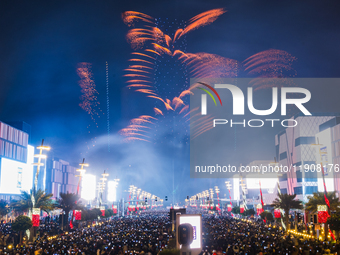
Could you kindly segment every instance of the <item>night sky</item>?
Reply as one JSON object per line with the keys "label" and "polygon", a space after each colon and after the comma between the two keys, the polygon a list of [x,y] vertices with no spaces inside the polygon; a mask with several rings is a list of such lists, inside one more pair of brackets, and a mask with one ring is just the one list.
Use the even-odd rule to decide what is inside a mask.
{"label": "night sky", "polygon": [[[224,8],[228,11],[218,18],[214,23],[189,33],[186,38],[188,52],[206,52],[241,61],[256,53],[273,48],[286,51],[297,58],[293,66],[297,73],[297,77],[339,77],[340,60],[340,20],[339,16],[340,6],[339,1],[245,1],[208,1],[204,0],[184,1],[0,1],[0,120],[5,122],[10,121],[24,121],[32,126],[30,143],[36,147],[45,138],[45,144],[53,147],[48,157],[55,157],[68,161],[75,166],[84,157],[91,166],[88,172],[100,174],[107,168],[112,178],[116,176],[122,179],[122,185],[133,184],[147,191],[163,196],[171,193],[174,185],[178,199],[201,191],[195,180],[189,180],[189,169],[180,168],[176,170],[175,176],[183,181],[172,181],[172,172],[168,170],[169,158],[167,149],[152,144],[138,143],[128,144],[122,143],[118,131],[126,126],[131,118],[144,114],[152,115],[153,111],[145,97],[126,89],[123,76],[132,50],[125,38],[128,28],[123,22],[121,16],[122,12],[132,10],[144,13],[156,18],[185,21],[202,12],[216,8]],[[79,106],[81,93],[76,67],[79,62],[88,62],[92,64],[93,78],[97,88],[100,117],[96,125],[85,111]],[[107,60],[109,68],[110,132],[110,152],[108,149],[106,106],[105,64]],[[269,140],[267,146],[272,146],[274,156],[274,142]],[[176,164],[186,166],[188,162],[184,160]],[[210,188],[211,180],[208,180],[205,189]],[[184,188],[186,182],[192,188]]]}

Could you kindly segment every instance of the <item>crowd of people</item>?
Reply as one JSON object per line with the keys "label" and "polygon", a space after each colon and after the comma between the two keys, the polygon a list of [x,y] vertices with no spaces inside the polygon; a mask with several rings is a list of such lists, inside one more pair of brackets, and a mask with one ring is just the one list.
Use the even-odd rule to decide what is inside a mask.
{"label": "crowd of people", "polygon": [[[16,233],[11,230],[10,224],[3,224],[0,233],[0,254],[84,254],[88,255],[107,254],[157,254],[161,251],[175,246],[175,239],[169,218],[167,213],[157,214],[150,213],[137,216],[117,218],[97,222],[66,232],[61,232],[57,221],[49,221],[40,226],[38,238],[32,243],[27,241],[20,245],[11,245],[14,241]],[[241,255],[288,254],[306,254],[310,255],[319,254],[340,254],[340,242],[326,242],[310,239],[300,239],[286,234],[281,228],[265,224],[260,221],[236,219],[228,216],[202,215],[202,250],[201,255],[237,254]]]}
{"label": "crowd of people", "polygon": [[267,225],[262,221],[255,221],[235,219],[230,217],[219,217],[212,216],[203,218],[203,254],[207,255],[215,253],[220,254],[224,253],[228,255],[240,254],[244,255],[269,254],[292,254],[297,255],[301,254],[306,255],[336,253],[340,254],[340,243],[327,242],[311,239],[300,239],[290,235],[286,235],[283,229],[275,226]]}

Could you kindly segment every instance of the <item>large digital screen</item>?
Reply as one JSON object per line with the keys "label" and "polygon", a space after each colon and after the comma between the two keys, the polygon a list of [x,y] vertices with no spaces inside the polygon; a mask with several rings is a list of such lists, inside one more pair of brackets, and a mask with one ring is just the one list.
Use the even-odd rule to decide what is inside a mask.
{"label": "large digital screen", "polygon": [[81,198],[82,198],[89,201],[95,199],[96,195],[96,176],[89,174],[85,174],[82,178],[82,183]]}
{"label": "large digital screen", "polygon": [[193,241],[190,246],[190,249],[201,249],[201,239],[202,235],[201,224],[201,215],[190,215],[182,214],[180,215],[179,216],[179,225],[187,223],[192,225],[193,227]]}
{"label": "large digital screen", "polygon": [[5,158],[1,158],[1,168],[0,194],[10,194],[17,195],[21,194],[21,191],[28,191],[32,188],[33,182],[33,170],[34,150],[33,146],[28,145],[27,150],[27,163],[25,163]]}
{"label": "large digital screen", "polygon": [[108,193],[107,200],[111,202],[115,202],[116,200],[116,194],[117,182],[115,181],[109,181],[108,184]]}

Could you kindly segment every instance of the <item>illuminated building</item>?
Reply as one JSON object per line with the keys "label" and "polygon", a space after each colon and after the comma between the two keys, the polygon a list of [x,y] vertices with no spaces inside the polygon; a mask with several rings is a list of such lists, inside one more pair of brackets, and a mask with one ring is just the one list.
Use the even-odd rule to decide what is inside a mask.
{"label": "illuminated building", "polygon": [[81,198],[86,200],[90,202],[91,201],[95,199],[96,195],[96,176],[89,174],[84,174],[82,178],[82,182],[81,187],[82,187],[81,194]]}
{"label": "illuminated building", "polygon": [[280,187],[282,193],[297,194],[297,198],[303,201],[307,201],[307,197],[315,192],[318,192],[318,176],[317,172],[311,172],[299,171],[300,168],[305,167],[311,167],[317,163],[317,158],[319,154],[317,150],[319,148],[315,144],[317,143],[316,139],[316,135],[325,128],[330,125],[329,123],[335,116],[299,116],[294,118],[299,124],[295,127],[287,128],[275,136],[276,157],[278,161],[279,165],[296,167],[297,171],[288,171],[287,174],[283,174],[280,178]]}
{"label": "illuminated building", "polygon": [[2,122],[0,122],[0,199],[11,200],[9,199],[18,198],[21,190],[29,191],[32,187],[33,183],[33,175],[34,147],[28,145],[29,134],[23,130],[30,130],[30,126],[23,122],[16,122],[19,128],[20,124],[23,131],[19,129]]}
{"label": "illuminated building", "polygon": [[76,193],[77,191],[78,178],[76,177],[77,173],[76,171],[77,167],[70,166],[69,162],[53,157],[55,158],[47,159],[46,182],[45,180],[46,190],[47,193],[52,193],[54,199],[58,199],[60,197],[60,193]]}
{"label": "illuminated building", "polygon": [[[316,164],[320,164],[322,162],[325,172],[325,178],[326,188],[328,192],[332,191],[336,191],[338,198],[340,193],[340,117],[335,117],[324,123],[318,128],[320,132],[316,134],[316,143],[319,143],[315,149],[319,151],[319,157]],[[323,183],[321,177],[318,180],[318,191],[323,193],[324,189]]]}
{"label": "illuminated building", "polygon": [[107,200],[111,202],[116,202],[117,200],[117,188],[119,179],[115,179],[114,181],[109,181],[108,184],[108,189]]}

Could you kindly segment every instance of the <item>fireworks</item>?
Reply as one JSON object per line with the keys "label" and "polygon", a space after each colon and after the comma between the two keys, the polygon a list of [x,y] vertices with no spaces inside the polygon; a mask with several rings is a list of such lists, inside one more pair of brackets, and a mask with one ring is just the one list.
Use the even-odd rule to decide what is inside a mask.
{"label": "fireworks", "polygon": [[204,12],[196,16],[189,20],[189,25],[179,34],[178,38],[189,32],[204,26],[210,24],[216,20],[219,16],[226,12],[223,8],[218,8],[220,9],[215,9]]}
{"label": "fireworks", "polygon": [[[165,27],[166,22],[161,23],[161,19],[155,19],[148,15],[136,12],[124,12],[123,17],[124,22],[129,26],[140,24],[142,26],[133,28],[128,31],[126,38],[128,42],[135,51],[131,53],[134,57],[129,60],[129,67],[125,69],[128,86],[137,92],[145,94],[149,98],[155,99],[154,115],[158,117],[152,123],[147,123],[157,130],[156,126],[158,126],[168,118],[177,123],[164,124],[174,130],[174,126],[184,125],[182,129],[188,129],[189,120],[192,125],[192,139],[213,128],[211,116],[201,116],[198,109],[194,109],[189,112],[188,97],[193,94],[195,88],[204,89],[198,87],[204,83],[197,83],[189,88],[188,77],[197,78],[203,82],[209,78],[237,78],[240,73],[257,78],[252,80],[250,85],[256,89],[263,89],[272,86],[263,82],[263,78],[291,77],[295,75],[295,71],[292,67],[295,58],[286,52],[272,49],[258,53],[248,58],[241,63],[236,60],[223,57],[218,55],[201,52],[197,53],[190,53],[186,52],[185,36],[190,32],[210,24],[227,11],[222,8],[207,11],[197,15],[186,22],[177,22],[178,28],[171,33]],[[139,138],[138,132],[142,132],[142,129],[120,132],[130,141]],[[135,123],[137,118],[132,120],[130,124]],[[187,136],[189,131],[184,132]]]}
{"label": "fireworks", "polygon": [[[99,102],[97,98],[98,92],[97,92],[95,83],[93,79],[93,76],[91,68],[93,66],[89,63],[83,62],[78,64],[76,69],[77,73],[80,78],[79,85],[81,88],[81,92],[82,94],[80,98],[81,102],[79,105],[82,109],[90,115],[91,119],[98,129],[98,118],[100,118],[100,114],[103,111],[99,107]],[[97,139],[96,137],[90,139],[90,143],[86,142],[86,146],[88,150],[96,145]],[[87,127],[89,134],[90,130],[91,123]]]}
{"label": "fireworks", "polygon": [[98,118],[100,117],[99,112],[101,111],[99,107],[97,106],[100,104],[97,99],[98,92],[97,92],[95,83],[93,79],[92,78],[93,75],[91,69],[91,65],[92,64],[83,62],[78,64],[77,69],[77,73],[80,78],[79,84],[81,88],[81,92],[82,94],[80,98],[83,101],[78,105],[91,116],[91,118],[96,124],[97,126],[96,120],[97,116]]}
{"label": "fireworks", "polygon": [[136,140],[150,142],[150,138],[152,138],[147,134],[151,133],[149,131],[150,127],[145,124],[149,124],[153,125],[154,124],[151,120],[157,120],[157,119],[151,116],[142,115],[137,118],[132,119],[127,127],[120,130],[120,134],[124,136],[126,141],[132,141]]}
{"label": "fireworks", "polygon": [[[135,27],[129,30],[125,38],[134,50],[139,49],[131,53],[134,57],[128,60],[131,64],[125,69],[126,73],[124,76],[128,78],[127,83],[129,88],[134,88],[136,92],[143,93],[148,97],[156,100],[154,110],[155,115],[160,117],[153,122],[139,117],[131,120],[129,126],[119,132],[125,137],[127,141],[139,140],[148,141],[152,140],[150,136],[146,136],[145,126],[154,128],[158,125],[172,126],[172,131],[177,126],[184,126],[185,134],[189,134],[188,127],[190,118],[190,114],[197,122],[201,117],[197,108],[189,112],[188,96],[193,95],[192,89],[196,86],[190,88],[187,79],[188,75],[199,78],[215,75],[223,77],[235,77],[237,72],[236,65],[236,61],[224,58],[216,55],[205,53],[184,53],[185,47],[178,41],[186,39],[183,37],[189,32],[214,22],[219,16],[226,12],[224,9],[215,9],[200,14],[189,20],[186,27],[185,23],[181,23],[182,28],[178,28],[172,35],[166,34],[161,30],[161,26],[158,21],[145,14],[134,12],[124,12],[123,19],[126,24],[130,26],[134,25],[138,22],[142,22],[142,27]],[[212,128],[212,125],[208,125],[208,120],[204,118],[201,123],[196,123],[197,131],[193,134],[198,135]],[[176,92],[169,94],[170,87],[166,88],[167,92],[164,93],[164,86],[172,86],[176,86]],[[172,73],[168,72],[169,68],[162,68],[162,65],[170,64],[170,60],[173,64]],[[179,72],[182,72],[182,81],[175,80]],[[165,69],[167,70],[162,78],[161,70]],[[176,119],[176,124],[167,122],[167,120],[174,121]],[[173,118],[168,118],[171,114]],[[168,82],[173,81],[171,85]],[[134,124],[134,128],[130,127]]]}
{"label": "fireworks", "polygon": [[[288,82],[291,82],[284,77],[295,77],[297,72],[293,69],[292,64],[297,59],[290,54],[281,50],[271,49],[257,53],[243,61],[243,66],[247,76],[257,76],[249,84],[254,87],[254,91],[255,90],[263,89],[272,87],[293,86]],[[282,79],[275,79],[280,78]]]}
{"label": "fireworks", "polygon": [[145,14],[137,12],[131,11],[127,11],[122,14],[122,18],[125,24],[126,24],[129,26],[130,26],[135,22],[140,20],[148,23],[152,23],[153,25],[153,18]]}

